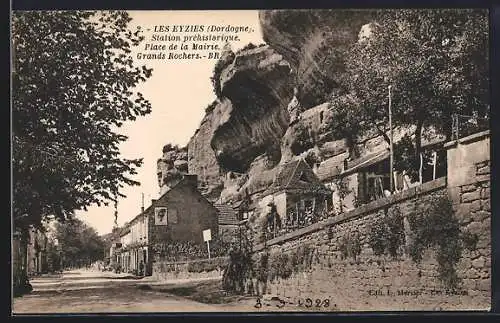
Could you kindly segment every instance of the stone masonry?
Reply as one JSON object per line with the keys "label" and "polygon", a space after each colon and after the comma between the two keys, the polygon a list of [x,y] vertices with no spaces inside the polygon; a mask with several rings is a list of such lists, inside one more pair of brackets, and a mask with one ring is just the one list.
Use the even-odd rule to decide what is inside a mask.
{"label": "stone masonry", "polygon": [[[254,294],[279,297],[294,304],[303,303],[309,298],[314,303],[327,299],[335,309],[346,311],[373,310],[488,310],[491,305],[491,220],[489,132],[483,132],[449,143],[445,146],[448,150],[448,175],[389,197],[366,204],[351,211],[271,240],[254,248],[254,257],[260,257],[265,253],[269,253],[269,259],[279,254],[293,254],[299,248],[309,247],[311,254],[310,266],[296,270],[286,279],[276,278],[262,282],[255,278],[247,283]],[[377,256],[369,245],[370,227],[397,206],[404,219],[406,242],[411,236],[407,216],[413,210],[431,202],[435,196],[448,197],[452,203],[455,216],[460,224],[460,230],[477,236],[477,242],[471,250],[464,248],[455,269],[460,281],[460,287],[452,290],[446,287],[438,277],[438,262],[434,248],[427,248],[420,263],[414,262],[405,250],[395,258],[388,255]],[[357,256],[345,256],[343,249],[345,242],[357,240],[359,248]]]}

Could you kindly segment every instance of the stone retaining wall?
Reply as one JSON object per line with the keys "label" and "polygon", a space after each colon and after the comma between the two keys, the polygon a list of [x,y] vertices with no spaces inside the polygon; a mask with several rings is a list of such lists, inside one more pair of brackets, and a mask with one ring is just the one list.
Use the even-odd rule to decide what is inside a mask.
{"label": "stone retaining wall", "polygon": [[[491,232],[489,132],[485,132],[448,144],[448,176],[362,206],[349,212],[271,240],[254,248],[254,258],[257,264],[268,255],[268,270],[281,271],[281,275],[271,275],[269,271],[247,283],[247,291],[260,295],[281,297],[295,304],[309,300],[313,305],[322,304],[326,300],[340,310],[444,310],[448,309],[463,310],[488,310],[491,305]],[[454,217],[458,221],[460,232],[477,238],[473,247],[465,248],[462,241],[460,259],[454,268],[460,282],[457,288],[447,287],[439,277],[437,254],[437,246],[425,249],[420,262],[413,261],[407,245],[415,233],[409,223],[409,215],[419,208],[428,206],[441,197],[451,202]],[[404,225],[404,242],[395,258],[389,255],[376,255],[370,244],[373,226],[388,216],[395,208],[399,209]],[[283,263],[279,263],[277,259],[297,262],[298,254],[303,265],[292,266],[293,272],[283,275]],[[451,240],[450,245],[445,247],[454,248]],[[350,244],[351,251],[345,249]]]}
{"label": "stone retaining wall", "polygon": [[223,269],[226,264],[228,259],[225,257],[217,257],[219,258],[206,259],[190,261],[176,262],[157,261],[153,263],[153,278],[160,280],[193,279],[218,278],[222,278]]}

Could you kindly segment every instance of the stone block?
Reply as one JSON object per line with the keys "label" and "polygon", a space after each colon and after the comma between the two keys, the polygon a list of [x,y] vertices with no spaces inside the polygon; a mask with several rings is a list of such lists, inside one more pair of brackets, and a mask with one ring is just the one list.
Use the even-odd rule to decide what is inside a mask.
{"label": "stone block", "polygon": [[468,185],[464,185],[460,187],[462,193],[471,192],[475,191],[477,189],[476,185],[472,184]]}
{"label": "stone block", "polygon": [[484,199],[489,199],[491,196],[491,192],[489,187],[485,187],[487,188],[482,188],[481,191],[481,198]]}
{"label": "stone block", "polygon": [[453,204],[457,204],[461,202],[461,196],[460,187],[448,187],[447,192],[448,190],[448,194]]}
{"label": "stone block", "polygon": [[484,267],[485,265],[485,258],[481,256],[481,257],[478,258],[472,261],[472,266],[473,268],[480,269]]}
{"label": "stone block", "polygon": [[491,275],[489,271],[486,271],[484,270],[480,272],[480,278],[485,279],[490,279]]}
{"label": "stone block", "polygon": [[491,280],[489,279],[483,279],[476,281],[476,289],[480,290],[481,291],[491,291]]}
{"label": "stone block", "polygon": [[477,189],[476,191],[464,193],[461,196],[461,201],[462,203],[466,203],[474,201],[480,199],[480,193]]}
{"label": "stone block", "polygon": [[472,212],[476,212],[481,210],[481,200],[476,200],[471,203],[470,211]]}
{"label": "stone block", "polygon": [[466,227],[469,231],[470,233],[474,233],[481,234],[482,232],[483,224],[482,226],[481,222],[474,221],[474,222],[469,223]]}
{"label": "stone block", "polygon": [[482,207],[484,211],[486,211],[490,212],[491,210],[491,206],[490,199],[487,199],[482,201]]}
{"label": "stone block", "polygon": [[456,205],[455,215],[460,222],[463,223],[468,223],[472,221],[471,210],[471,203],[463,204],[464,203]]}
{"label": "stone block", "polygon": [[475,218],[479,221],[486,221],[490,222],[491,216],[491,212],[486,211],[482,210],[478,211],[480,212],[475,213]]}
{"label": "stone block", "polygon": [[486,166],[484,166],[477,169],[476,175],[486,175],[490,174],[490,166],[488,165]]}
{"label": "stone block", "polygon": [[480,184],[481,187],[484,188],[490,188],[491,184],[492,183],[488,180],[489,181],[485,181]]}

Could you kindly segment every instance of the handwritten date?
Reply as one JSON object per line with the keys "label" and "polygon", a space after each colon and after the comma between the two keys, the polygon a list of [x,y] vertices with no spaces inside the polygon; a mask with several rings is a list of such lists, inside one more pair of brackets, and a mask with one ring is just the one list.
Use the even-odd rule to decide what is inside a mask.
{"label": "handwritten date", "polygon": [[[330,301],[331,300],[327,298],[325,299],[300,298],[296,301],[298,301],[297,305],[300,307],[311,308],[327,308],[331,306]],[[280,299],[276,299],[272,302],[277,308],[282,308],[287,304],[284,300]],[[263,300],[261,298],[257,298],[256,302],[254,306],[256,308],[262,308],[263,304]]]}

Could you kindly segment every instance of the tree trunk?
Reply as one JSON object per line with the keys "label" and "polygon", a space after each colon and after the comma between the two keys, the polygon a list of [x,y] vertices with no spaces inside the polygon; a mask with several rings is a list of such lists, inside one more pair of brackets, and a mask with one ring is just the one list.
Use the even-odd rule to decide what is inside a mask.
{"label": "tree trunk", "polygon": [[422,150],[422,142],[421,144],[422,136],[423,120],[418,120],[417,123],[415,133],[415,152],[417,160],[419,160],[420,157],[419,157]]}
{"label": "tree trunk", "polygon": [[14,296],[19,296],[31,292],[32,287],[29,283],[28,276],[28,252],[29,232],[27,228],[23,227],[24,228],[20,228],[19,250],[19,254],[20,262],[18,268],[16,268],[16,276],[13,283],[14,292]]}
{"label": "tree trunk", "polygon": [[451,141],[453,133],[453,119],[451,114],[445,114],[444,118],[443,131],[447,142]]}

